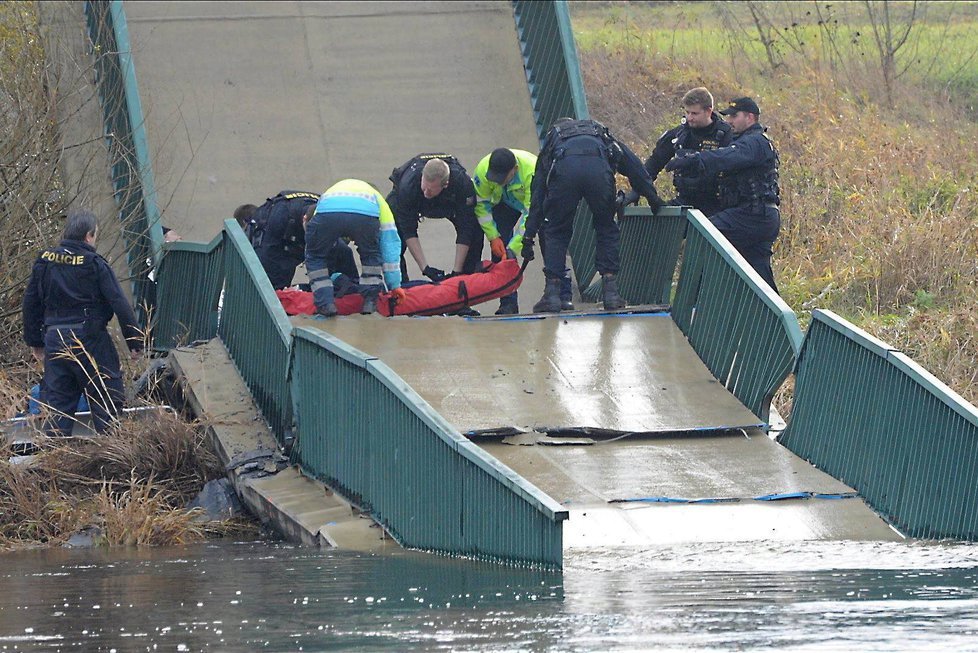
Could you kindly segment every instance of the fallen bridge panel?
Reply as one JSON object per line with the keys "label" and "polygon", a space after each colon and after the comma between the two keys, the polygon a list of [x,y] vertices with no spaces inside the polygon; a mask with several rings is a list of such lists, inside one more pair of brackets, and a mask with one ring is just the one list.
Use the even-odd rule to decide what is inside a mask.
{"label": "fallen bridge panel", "polygon": [[640,314],[623,316],[527,317],[523,319],[492,320],[445,317],[384,319],[378,316],[350,316],[327,320],[293,317],[293,324],[323,329],[365,353],[382,359],[443,416],[463,433],[494,431],[594,430],[613,433],[692,431],[760,426],[761,420],[751,413],[712,376],[667,314]]}

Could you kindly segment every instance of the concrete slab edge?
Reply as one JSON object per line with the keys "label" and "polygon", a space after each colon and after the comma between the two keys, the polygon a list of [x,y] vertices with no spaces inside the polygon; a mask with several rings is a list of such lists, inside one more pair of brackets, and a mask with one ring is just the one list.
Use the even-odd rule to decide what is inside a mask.
{"label": "concrete slab edge", "polygon": [[176,348],[169,353],[170,365],[194,414],[207,431],[223,465],[229,469],[228,476],[243,504],[265,524],[291,542],[302,545],[368,551],[400,547],[375,523],[323,483],[307,476],[296,466],[288,464],[222,343],[216,338],[198,346]]}

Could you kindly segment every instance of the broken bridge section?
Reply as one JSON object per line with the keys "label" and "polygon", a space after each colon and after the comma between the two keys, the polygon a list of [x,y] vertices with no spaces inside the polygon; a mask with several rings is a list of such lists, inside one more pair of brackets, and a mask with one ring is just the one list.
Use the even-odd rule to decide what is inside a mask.
{"label": "broken bridge section", "polygon": [[294,318],[292,323],[324,330],[354,347],[385,362],[463,435],[498,434],[535,431],[592,433],[611,436],[631,433],[697,432],[756,427],[765,425],[714,378],[667,313],[618,315],[530,316],[502,319],[464,319],[456,317],[405,318],[383,319],[378,316],[327,320]]}

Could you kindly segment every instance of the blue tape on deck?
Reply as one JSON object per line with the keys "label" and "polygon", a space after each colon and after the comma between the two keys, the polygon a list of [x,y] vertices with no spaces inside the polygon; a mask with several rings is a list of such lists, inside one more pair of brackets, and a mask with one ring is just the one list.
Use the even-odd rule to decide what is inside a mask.
{"label": "blue tape on deck", "polygon": [[819,493],[808,491],[777,493],[744,498],[732,497],[687,498],[673,497],[650,497],[615,499],[609,501],[609,503],[667,503],[702,504],[733,503],[743,501],[762,501],[766,502],[787,500],[806,499],[834,500],[858,498],[858,493],[853,492],[843,493]]}

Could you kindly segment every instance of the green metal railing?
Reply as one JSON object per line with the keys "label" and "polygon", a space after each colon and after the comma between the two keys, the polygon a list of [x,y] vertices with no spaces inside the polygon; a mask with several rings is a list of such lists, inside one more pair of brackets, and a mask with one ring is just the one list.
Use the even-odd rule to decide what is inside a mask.
{"label": "green metal railing", "polygon": [[871,506],[904,533],[912,537],[978,539],[978,495],[974,492],[978,476],[978,410],[903,354],[828,311],[815,310],[797,364],[795,394],[790,421],[780,440],[786,447],[857,490]]}
{"label": "green metal railing", "polygon": [[292,326],[264,271],[252,246],[236,220],[230,219],[224,223],[224,251],[225,287],[218,332],[236,366],[273,431],[281,444],[290,435],[292,424],[292,403],[288,380],[288,374],[292,341]]}
{"label": "green metal railing", "polygon": [[771,398],[792,370],[803,337],[794,312],[766,284],[701,212],[689,209],[687,236],[676,293],[672,306],[673,319],[712,374],[750,410],[764,421],[768,422]]}
{"label": "green metal railing", "polygon": [[[684,238],[687,222],[685,210],[679,207],[664,207],[654,214],[649,207],[629,207],[620,222],[621,232],[621,269],[618,275],[619,292],[632,305],[669,304],[678,261]],[[602,287],[599,279],[583,294],[586,300],[599,302]]]}
{"label": "green metal railing", "polygon": [[209,243],[177,242],[167,245],[157,271],[156,312],[152,330],[153,349],[166,350],[180,345],[213,338],[217,333],[219,302],[224,280],[224,233],[220,233]]}
{"label": "green metal railing", "polygon": [[[567,3],[563,1],[515,0],[513,4],[514,14],[538,135],[541,142],[549,129],[558,118],[567,117],[585,119],[590,118]],[[595,245],[596,241],[589,208],[582,201],[575,216],[573,232],[569,247],[575,278],[583,294],[596,281]]]}
{"label": "green metal railing", "polygon": [[141,324],[146,325],[154,300],[154,288],[149,276],[152,267],[159,264],[163,240],[155,189],[140,100],[130,48],[127,23],[121,0],[93,0],[85,3],[86,20],[94,58],[95,83],[103,112],[105,138],[109,157],[112,185],[125,240],[134,301]]}
{"label": "green metal railing", "polygon": [[562,565],[562,522],[568,514],[561,506],[462,436],[386,365],[331,336],[313,329],[300,328],[295,331],[292,383],[297,421],[296,456],[307,471],[339,489],[374,517],[402,546],[482,559],[538,564],[558,568]]}

